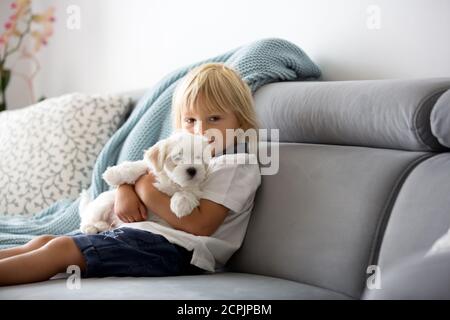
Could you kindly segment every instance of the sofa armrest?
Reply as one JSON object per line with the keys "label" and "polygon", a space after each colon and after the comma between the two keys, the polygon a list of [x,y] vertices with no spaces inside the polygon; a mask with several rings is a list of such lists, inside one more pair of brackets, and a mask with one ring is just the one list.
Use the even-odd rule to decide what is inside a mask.
{"label": "sofa armrest", "polygon": [[381,270],[381,289],[366,290],[363,295],[363,299],[370,300],[394,300],[401,299],[408,300],[431,299],[435,300],[450,299],[450,252],[433,255],[434,256],[424,257],[425,252],[421,252],[406,259],[385,273]]}

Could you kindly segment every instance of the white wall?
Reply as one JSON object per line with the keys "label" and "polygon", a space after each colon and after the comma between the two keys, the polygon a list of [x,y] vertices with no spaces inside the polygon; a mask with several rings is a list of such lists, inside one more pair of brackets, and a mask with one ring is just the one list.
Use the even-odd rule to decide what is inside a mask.
{"label": "white wall", "polygon": [[[37,79],[36,88],[38,95],[53,96],[72,91],[93,92],[114,92],[149,87],[173,69],[216,55],[243,44],[265,37],[280,37],[295,43],[306,51],[309,55],[322,69],[325,80],[400,78],[450,76],[450,0],[261,0],[257,1],[243,0],[77,0],[41,0],[34,4],[37,10],[53,5],[56,9],[55,33],[48,45],[39,55],[42,62],[42,69]],[[18,107],[28,104],[18,79],[14,79],[8,94],[10,107]],[[73,4],[79,6],[81,13],[81,30],[71,30],[67,28],[67,7]],[[380,10],[380,29],[369,29],[367,25],[374,16],[367,12],[369,5],[376,5]],[[0,12],[4,10],[6,1],[1,0]]]}

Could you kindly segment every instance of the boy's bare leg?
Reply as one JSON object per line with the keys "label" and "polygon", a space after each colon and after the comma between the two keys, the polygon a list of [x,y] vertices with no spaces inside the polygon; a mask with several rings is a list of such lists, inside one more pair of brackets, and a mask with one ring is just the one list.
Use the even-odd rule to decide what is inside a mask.
{"label": "boy's bare leg", "polygon": [[76,245],[72,238],[65,236],[61,236],[53,239],[43,246],[35,250],[14,256],[0,260],[0,285],[9,285],[27,283],[40,281],[44,281],[49,279],[58,273],[65,272],[69,265],[76,265],[80,267],[81,271],[84,271],[86,267],[84,257]]}
{"label": "boy's bare leg", "polygon": [[10,257],[28,252],[35,250],[41,247],[57,236],[47,235],[41,235],[31,240],[27,243],[23,245],[11,248],[0,250],[0,259],[2,259]]}

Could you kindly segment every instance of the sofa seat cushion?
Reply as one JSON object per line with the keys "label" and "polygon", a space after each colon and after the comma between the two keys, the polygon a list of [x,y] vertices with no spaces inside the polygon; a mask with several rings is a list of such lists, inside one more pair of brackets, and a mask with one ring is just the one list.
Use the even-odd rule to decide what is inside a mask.
{"label": "sofa seat cushion", "polygon": [[180,299],[298,299],[350,299],[344,295],[328,290],[292,281],[269,277],[249,274],[224,272],[220,273],[190,276],[143,278],[126,277],[122,278],[113,277],[81,279],[81,289],[68,289],[66,285],[66,279],[53,279],[45,282],[5,287],[0,290],[0,299],[85,299],[89,300],[96,299],[169,299],[173,300]]}

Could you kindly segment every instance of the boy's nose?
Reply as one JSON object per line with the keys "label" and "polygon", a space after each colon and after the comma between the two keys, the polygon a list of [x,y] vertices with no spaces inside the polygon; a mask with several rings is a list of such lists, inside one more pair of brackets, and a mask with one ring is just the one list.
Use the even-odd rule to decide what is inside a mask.
{"label": "boy's nose", "polygon": [[199,134],[203,135],[203,130],[204,132],[203,126],[201,121],[197,121],[197,123],[195,125],[194,130],[195,134]]}
{"label": "boy's nose", "polygon": [[197,121],[195,128],[195,134],[204,135],[205,133],[208,129],[207,125],[203,124],[202,121]]}

